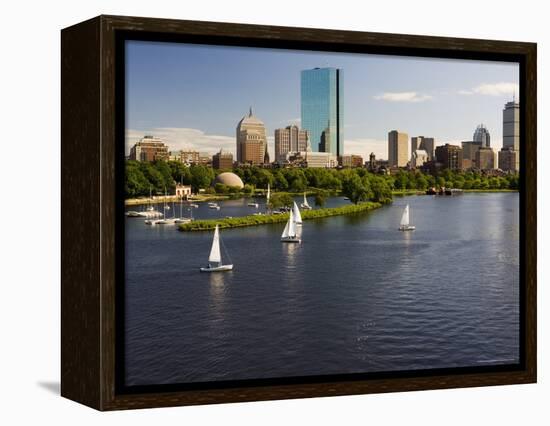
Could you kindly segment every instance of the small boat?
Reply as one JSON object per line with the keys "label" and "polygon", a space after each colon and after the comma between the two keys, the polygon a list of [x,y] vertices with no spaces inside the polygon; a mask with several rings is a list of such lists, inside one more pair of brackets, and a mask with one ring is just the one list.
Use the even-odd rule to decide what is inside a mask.
{"label": "small boat", "polygon": [[220,240],[219,225],[216,225],[211,249],[208,261],[208,266],[199,268],[201,272],[216,272],[231,271],[233,268],[233,264],[228,264],[224,265],[222,261],[220,246]]}
{"label": "small boat", "polygon": [[247,204],[247,206],[257,208],[259,207],[259,204],[254,202],[251,202]]}
{"label": "small boat", "polygon": [[174,224],[176,219],[174,218],[162,218],[164,219],[160,219],[156,220],[155,226],[156,225],[165,225]]}
{"label": "small boat", "polygon": [[415,230],[415,226],[411,225],[410,224],[409,209],[409,205],[407,204],[403,212],[403,213],[400,224],[399,230],[402,231],[410,231]]}
{"label": "small boat", "polygon": [[220,206],[217,203],[213,202],[209,202],[208,205],[209,208],[212,209],[220,210]]}
{"label": "small boat", "polygon": [[264,214],[261,212],[257,212],[252,214],[255,216],[260,216]]}
{"label": "small boat", "polygon": [[174,224],[183,224],[192,222],[194,220],[191,218],[186,218],[182,217],[180,218],[174,219]]}
{"label": "small boat", "polygon": [[269,205],[270,201],[270,185],[269,182],[267,188],[266,201],[266,205]]}
{"label": "small boat", "polygon": [[124,214],[128,217],[143,217],[142,214],[142,212],[134,211],[128,211]]}
{"label": "small boat", "polygon": [[292,211],[295,223],[298,225],[302,225],[302,219],[300,211],[296,203],[294,201]]}
{"label": "small boat", "polygon": [[304,199],[303,204],[302,202],[300,206],[302,209],[311,210],[312,208],[308,203],[306,196],[306,194],[304,191]]}
{"label": "small boat", "polygon": [[348,197],[344,197],[344,200],[348,200],[349,202],[350,198]]}
{"label": "small boat", "polygon": [[195,203],[191,203],[190,206],[190,207],[195,208],[199,208],[199,205]]}
{"label": "small boat", "polygon": [[290,212],[288,220],[281,236],[281,242],[290,243],[300,243],[301,239],[299,233],[297,229],[297,225],[294,214],[293,209]]}

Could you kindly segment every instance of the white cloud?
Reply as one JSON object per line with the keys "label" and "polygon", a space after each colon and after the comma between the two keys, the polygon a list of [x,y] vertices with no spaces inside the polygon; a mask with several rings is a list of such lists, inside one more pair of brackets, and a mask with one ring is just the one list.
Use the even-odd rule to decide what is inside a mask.
{"label": "white cloud", "polygon": [[513,95],[519,96],[519,86],[517,83],[503,82],[497,83],[485,83],[468,90],[459,90],[458,93],[462,95],[472,95],[476,94],[492,96]]}
{"label": "white cloud", "polygon": [[423,94],[420,94],[416,92],[386,92],[379,95],[372,97],[376,100],[380,100],[392,102],[421,102],[426,101],[432,99],[432,96]]}
{"label": "white cloud", "polygon": [[219,151],[221,149],[229,151],[235,155],[236,141],[235,137],[219,135],[208,134],[199,129],[187,128],[167,128],[161,127],[147,130],[147,131],[128,129],[126,132],[126,153],[128,154],[131,146],[141,139],[146,134],[161,138],[168,146],[170,151],[177,151],[183,149],[191,149],[212,154]]}

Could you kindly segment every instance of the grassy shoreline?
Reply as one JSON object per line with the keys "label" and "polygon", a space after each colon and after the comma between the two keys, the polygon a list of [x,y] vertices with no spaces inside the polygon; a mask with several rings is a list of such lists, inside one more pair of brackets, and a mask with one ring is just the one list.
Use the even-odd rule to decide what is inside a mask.
{"label": "grassy shoreline", "polygon": [[[288,214],[280,214],[276,215],[252,215],[240,217],[219,219],[197,220],[190,223],[180,225],[178,229],[183,232],[200,231],[205,231],[214,229],[217,224],[221,228],[231,228],[261,225],[275,223],[282,223],[288,220]],[[341,215],[354,214],[369,211],[381,207],[382,203],[372,202],[366,202],[355,205],[349,205],[340,207],[301,211],[302,220],[308,220]]]}

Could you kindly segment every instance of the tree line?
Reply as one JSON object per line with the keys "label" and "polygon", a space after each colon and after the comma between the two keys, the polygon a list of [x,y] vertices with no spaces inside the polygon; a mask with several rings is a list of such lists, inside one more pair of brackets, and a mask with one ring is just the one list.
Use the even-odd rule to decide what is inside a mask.
{"label": "tree line", "polygon": [[222,184],[211,185],[216,175],[226,170],[215,170],[210,167],[199,165],[188,166],[176,161],[139,162],[127,160],[126,167],[125,192],[128,198],[143,196],[167,193],[173,195],[176,183],[191,185],[195,193],[202,189],[209,193],[229,194],[234,193],[253,194],[256,189],[266,189],[269,184],[273,191],[290,192],[316,191],[320,205],[324,204],[322,199],[333,193],[340,192],[349,198],[354,203],[370,200],[384,203],[392,200],[392,191],[413,190],[423,191],[431,187],[439,187],[466,189],[508,189],[515,190],[519,189],[519,175],[488,176],[475,172],[454,172],[450,170],[444,170],[435,175],[426,174],[419,171],[400,170],[396,175],[386,175],[374,174],[363,168],[326,169],[322,168],[281,168],[270,169],[258,167],[240,167],[230,170],[239,176],[245,185],[244,189],[232,188]]}

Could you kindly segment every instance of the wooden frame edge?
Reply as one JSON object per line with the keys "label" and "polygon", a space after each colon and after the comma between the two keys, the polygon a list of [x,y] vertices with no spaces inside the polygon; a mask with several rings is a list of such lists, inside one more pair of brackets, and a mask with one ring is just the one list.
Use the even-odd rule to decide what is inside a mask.
{"label": "wooden frame edge", "polygon": [[[99,156],[93,170],[97,171],[98,189],[84,205],[99,209],[100,225],[95,234],[89,234],[93,246],[98,248],[97,270],[90,270],[85,283],[85,289],[94,295],[92,286],[97,285],[97,298],[91,306],[82,306],[82,295],[78,296],[71,279],[79,273],[70,269],[75,258],[70,256],[71,245],[65,233],[62,240],[62,323],[79,308],[81,321],[93,325],[90,337],[96,344],[89,346],[83,338],[72,345],[74,329],[62,324],[62,384],[62,395],[100,410],[108,410],[298,398],[482,386],[529,383],[536,383],[536,135],[536,43],[494,41],[316,29],[127,17],[103,15],[62,31],[65,35],[73,31],[98,31],[97,88],[99,108],[95,111],[91,108],[79,112],[88,119],[95,114],[98,130],[97,141],[93,140],[93,131],[83,136]],[[508,53],[524,58],[526,74],[526,96],[532,100],[525,110],[525,198],[530,211],[525,219],[528,239],[526,243],[525,300],[529,309],[525,309],[526,339],[525,367],[522,371],[468,375],[456,375],[276,386],[145,394],[119,395],[115,394],[115,283],[114,260],[115,256],[114,233],[115,219],[112,213],[115,208],[115,128],[114,123],[115,101],[115,31],[179,32],[189,34],[321,43],[334,46],[345,45],[399,47],[412,43],[419,49],[433,49],[448,52]],[[62,149],[66,159],[62,162],[63,204],[62,213],[68,205],[73,208],[67,188],[68,182],[86,172],[70,166],[72,179],[64,179],[70,132],[62,130]],[[64,232],[74,231],[73,225],[67,217],[62,218]],[[69,100],[62,90],[63,117],[66,117]],[[88,378],[77,386],[70,377],[71,373]],[[95,70],[80,75],[81,80],[93,77]],[[81,352],[85,346],[92,351],[86,358]],[[76,305],[71,301],[72,296],[79,300]]]}

